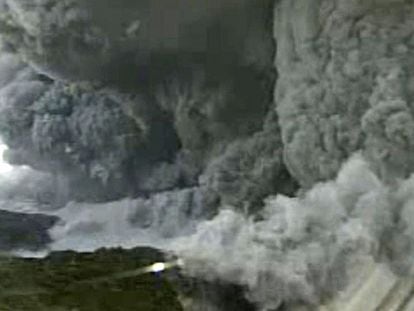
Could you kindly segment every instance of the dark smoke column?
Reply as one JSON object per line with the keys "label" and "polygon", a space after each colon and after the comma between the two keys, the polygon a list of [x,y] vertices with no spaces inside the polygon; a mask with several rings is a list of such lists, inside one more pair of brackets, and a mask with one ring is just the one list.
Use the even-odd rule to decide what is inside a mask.
{"label": "dark smoke column", "polygon": [[362,149],[375,165],[382,177],[390,180],[397,176],[407,176],[414,168],[412,154],[414,147],[413,97],[414,93],[412,72],[414,48],[414,29],[412,22],[414,15],[414,5],[406,1],[362,0],[353,1],[343,0],[313,0],[309,1],[291,0],[277,1],[275,12],[275,35],[277,42],[276,66],[280,75],[276,89],[276,99],[285,150],[285,161],[292,174],[307,188],[317,181],[329,179],[334,176],[345,159],[357,150]]}
{"label": "dark smoke column", "polygon": [[263,28],[257,26],[264,22],[263,16],[271,1],[233,0],[220,1],[188,0],[167,0],[145,1],[124,0],[116,1],[102,0],[66,0],[62,1],[50,0],[37,1],[19,0],[1,0],[0,4],[2,13],[0,20],[2,31],[2,38],[6,47],[17,51],[26,58],[28,62],[51,77],[78,80],[90,80],[103,79],[110,80],[125,79],[125,76],[137,74],[129,71],[151,65],[161,66],[170,63],[193,61],[205,63],[213,59],[222,63],[235,62],[246,65],[253,63],[259,64],[268,57],[266,48],[259,48],[266,39]]}

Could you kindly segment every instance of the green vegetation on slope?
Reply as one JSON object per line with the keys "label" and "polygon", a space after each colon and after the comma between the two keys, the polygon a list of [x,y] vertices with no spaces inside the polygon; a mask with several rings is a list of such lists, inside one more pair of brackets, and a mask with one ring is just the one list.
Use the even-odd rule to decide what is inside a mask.
{"label": "green vegetation on slope", "polygon": [[161,275],[147,274],[121,279],[109,278],[102,281],[92,281],[96,278],[109,276],[120,272],[133,270],[153,263],[162,260],[162,256],[156,251],[144,248],[129,250],[100,250],[94,253],[84,253],[64,252],[54,253],[44,259],[0,258],[0,311],[114,311],[165,311],[182,310],[175,293],[168,281]]}

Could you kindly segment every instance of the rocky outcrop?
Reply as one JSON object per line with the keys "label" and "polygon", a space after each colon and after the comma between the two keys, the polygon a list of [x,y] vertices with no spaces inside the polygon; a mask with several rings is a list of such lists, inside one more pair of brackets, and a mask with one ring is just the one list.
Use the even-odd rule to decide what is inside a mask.
{"label": "rocky outcrop", "polygon": [[59,218],[55,217],[38,214],[30,214],[16,213],[0,210],[0,252],[5,252],[13,250],[27,250],[36,251],[44,248],[51,240],[48,230],[56,224]]}

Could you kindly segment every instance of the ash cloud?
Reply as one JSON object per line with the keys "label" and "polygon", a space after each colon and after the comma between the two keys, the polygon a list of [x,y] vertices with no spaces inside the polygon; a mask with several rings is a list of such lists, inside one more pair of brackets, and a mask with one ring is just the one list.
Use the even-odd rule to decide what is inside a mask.
{"label": "ash cloud", "polygon": [[[49,231],[53,239],[50,249],[71,248],[81,250],[110,246],[130,247],[141,244],[162,247],[185,259],[184,271],[199,278],[234,283],[246,288],[246,296],[264,310],[277,308],[281,303],[316,305],[334,295],[358,277],[358,267],[370,262],[384,262],[397,274],[411,274],[414,233],[411,223],[414,216],[412,151],[414,146],[412,73],[413,29],[413,5],[408,1],[319,0],[241,1],[140,1],[122,0],[113,5],[113,1],[0,0],[0,39],[3,51],[0,58],[0,135],[10,148],[5,157],[14,165],[27,165],[41,172],[32,171],[0,191],[0,195],[17,199],[47,190],[18,186],[24,178],[52,189],[58,196],[53,205],[62,209],[44,212],[60,218],[61,222]],[[8,209],[20,209],[10,201]]]}
{"label": "ash cloud", "polygon": [[245,289],[245,296],[261,310],[277,309],[283,304],[291,307],[295,305],[316,306],[331,299],[364,276],[364,268],[375,263],[382,263],[397,275],[405,276],[414,274],[412,257],[414,248],[413,210],[414,176],[402,180],[393,186],[383,182],[361,154],[357,154],[344,164],[335,180],[316,184],[313,188],[295,197],[282,194],[266,197],[262,211],[250,216],[230,205],[220,207],[216,215],[206,214],[204,199],[206,194],[196,188],[155,194],[149,199],[126,200],[96,205],[90,204],[72,203],[52,214],[62,220],[49,231],[54,242],[49,245],[51,249],[93,250],[102,247],[145,245],[161,248],[183,260],[183,273],[209,282],[236,284]]}
{"label": "ash cloud", "polygon": [[294,304],[317,305],[336,294],[358,278],[358,265],[364,266],[371,261],[386,263],[392,270],[403,275],[411,275],[413,271],[412,255],[413,235],[412,229],[413,193],[413,177],[403,180],[395,188],[384,184],[360,155],[355,155],[343,166],[335,180],[318,184],[299,197],[289,197],[281,195],[268,197],[265,201],[265,207],[258,220],[236,212],[230,208],[224,209],[213,219],[199,224],[195,234],[175,241],[173,249],[183,259],[185,271],[191,275],[213,280],[221,280],[247,287],[247,297],[265,310],[277,309],[282,303]]}
{"label": "ash cloud", "polygon": [[413,170],[412,155],[412,100],[413,94],[411,69],[414,49],[413,42],[414,32],[411,23],[414,13],[412,3],[404,1],[380,1],[312,0],[303,5],[300,0],[283,0],[276,4],[274,34],[277,41],[276,66],[280,74],[275,90],[275,97],[284,146],[284,160],[290,171],[303,187],[310,187],[316,182],[334,178],[345,159],[358,150],[363,150],[365,155],[381,173],[381,178],[391,180],[400,176],[407,177]]}
{"label": "ash cloud", "polygon": [[[281,146],[278,129],[274,126],[275,142],[267,142],[265,136],[272,137],[272,131],[263,130],[264,118],[273,114],[271,104],[272,90],[275,77],[272,66],[273,40],[270,28],[271,20],[271,0],[258,4],[251,1],[216,3],[193,3],[188,7],[186,1],[176,1],[177,6],[172,6],[165,24],[160,23],[164,2],[143,2],[123,1],[109,10],[101,2],[65,1],[59,3],[48,0],[32,2],[7,0],[1,2],[4,9],[0,21],[4,24],[0,36],[4,49],[14,53],[16,68],[5,69],[4,73],[23,69],[33,74],[24,87],[14,87],[5,94],[1,133],[9,147],[8,160],[17,165],[29,165],[33,168],[61,176],[63,187],[68,187],[66,200],[91,201],[106,201],[129,196],[150,195],[157,192],[197,186],[205,192],[212,190],[217,193],[207,208],[217,208],[215,201],[230,201],[239,206],[246,200],[258,205],[263,197],[279,187],[274,184],[277,176],[289,177],[281,160]],[[223,153],[230,155],[244,140],[249,146],[240,151],[249,163],[246,168],[239,168],[233,179],[242,180],[242,170],[255,170],[252,180],[258,180],[265,172],[259,168],[259,162],[273,171],[267,179],[271,185],[263,189],[254,186],[255,181],[250,182],[242,198],[236,200],[237,193],[222,195],[227,187],[217,184],[221,164],[211,164]],[[255,140],[258,136],[264,151],[257,161],[250,156]],[[195,33],[181,32],[173,36],[166,36],[176,23],[182,29],[193,29]],[[138,22],[137,36],[123,36],[123,31]],[[32,91],[22,100],[16,92],[28,92]],[[117,17],[108,24],[108,15]],[[224,36],[219,38],[213,34],[218,31]],[[184,10],[190,14],[175,14]]]}

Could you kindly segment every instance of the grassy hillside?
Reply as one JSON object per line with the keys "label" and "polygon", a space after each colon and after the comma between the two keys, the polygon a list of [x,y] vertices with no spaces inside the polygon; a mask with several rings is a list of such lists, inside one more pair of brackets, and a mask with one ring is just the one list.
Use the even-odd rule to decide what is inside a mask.
{"label": "grassy hillside", "polygon": [[162,256],[154,250],[142,248],[127,251],[118,249],[108,250],[101,250],[94,253],[83,253],[63,252],[55,253],[44,259],[0,258],[0,311],[121,311],[169,311],[182,310],[179,303],[175,292],[163,275],[146,274],[122,279],[108,278],[103,281],[93,280],[96,278],[109,276],[115,273],[133,270],[153,263],[162,260]]}

